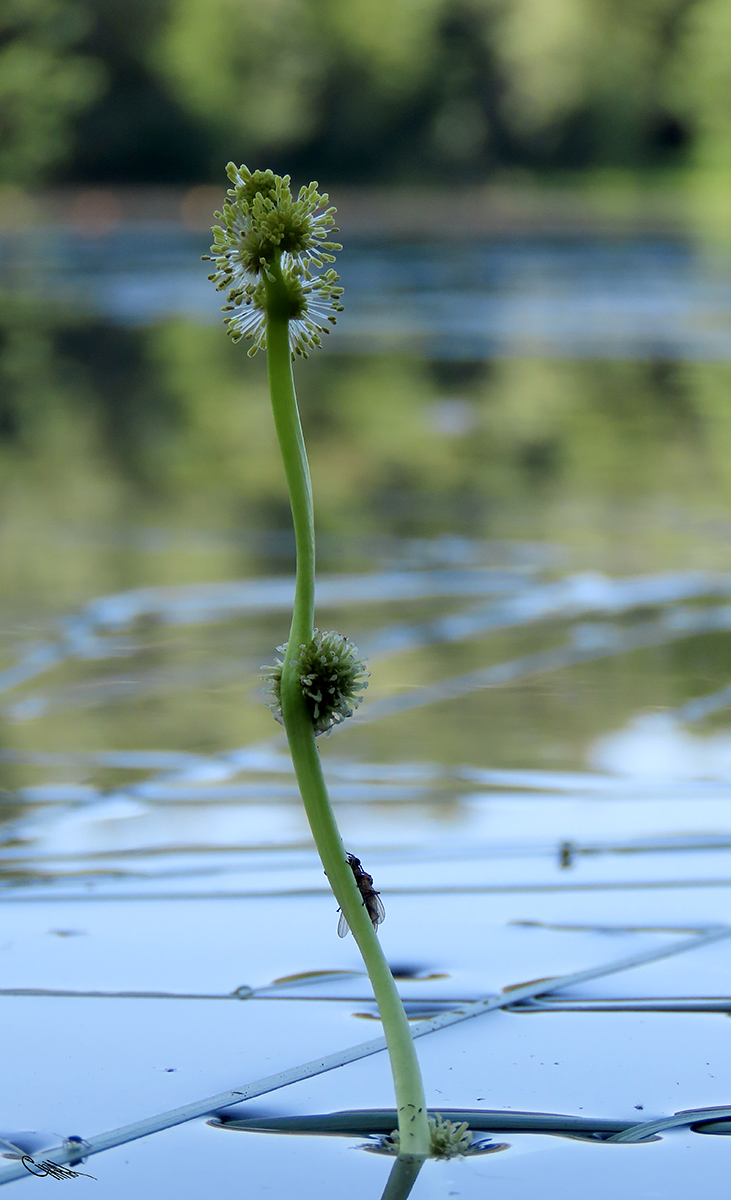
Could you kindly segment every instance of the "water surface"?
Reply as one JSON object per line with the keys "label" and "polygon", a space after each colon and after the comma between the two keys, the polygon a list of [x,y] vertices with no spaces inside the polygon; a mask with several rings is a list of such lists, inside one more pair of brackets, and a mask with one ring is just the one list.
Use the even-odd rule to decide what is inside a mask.
{"label": "water surface", "polygon": [[[362,245],[343,258],[349,313],[332,347],[297,370],[311,454],[320,540],[319,625],[349,634],[369,658],[372,680],[359,716],[323,743],[322,755],[347,847],[363,858],[387,905],[381,938],[413,1016],[424,1019],[523,983],[602,967],[594,979],[424,1035],[418,1042],[430,1107],[561,1113],[628,1122],[729,1103],[731,975],[725,925],[730,879],[731,572],[728,275],[726,261],[679,242],[522,241],[476,246]],[[263,703],[259,671],[286,637],[294,554],[261,364],[226,342],[198,262],[196,237],[158,228],[95,239],[35,237],[19,289],[17,249],[5,245],[0,340],[3,580],[0,589],[0,874],[6,1079],[0,1139],[42,1154],[73,1134],[87,1139],[379,1037],[374,1004],[351,939],[336,938],[337,913],[309,838],[281,733]],[[381,1196],[390,1162],[355,1150],[364,1140],[223,1132],[198,1119],[91,1157],[85,1167],[102,1197],[236,1187],[322,1196],[323,1179],[364,1198]],[[598,1145],[535,1133],[495,1134],[507,1152],[424,1167],[412,1194],[518,1197],[540,1184],[543,1196],[686,1196],[700,1177],[709,1198],[727,1194],[729,1141],[683,1127],[645,1145]],[[297,1115],[393,1105],[386,1057],[380,1052],[246,1102],[242,1115]]]}

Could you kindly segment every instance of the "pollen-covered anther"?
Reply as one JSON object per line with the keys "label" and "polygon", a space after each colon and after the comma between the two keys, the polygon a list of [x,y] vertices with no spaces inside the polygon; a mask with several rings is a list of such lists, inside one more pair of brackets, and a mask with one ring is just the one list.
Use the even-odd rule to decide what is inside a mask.
{"label": "pollen-covered anther", "polygon": [[[298,678],[316,735],[329,734],[334,727],[350,717],[362,701],[362,692],[367,688],[369,675],[364,661],[359,659],[357,649],[349,639],[333,631],[321,633],[315,629],[313,638],[309,644],[301,646],[292,664]],[[277,659],[274,666],[261,668],[272,698],[269,705],[276,719],[282,724],[281,685],[286,646],[279,646],[278,651],[282,658]]]}

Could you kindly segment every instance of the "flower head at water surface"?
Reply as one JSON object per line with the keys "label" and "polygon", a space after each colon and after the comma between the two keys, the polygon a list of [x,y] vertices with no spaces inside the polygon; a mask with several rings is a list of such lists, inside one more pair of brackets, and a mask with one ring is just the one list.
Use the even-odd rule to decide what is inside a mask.
{"label": "flower head at water surface", "polygon": [[[488,1146],[473,1139],[473,1135],[466,1121],[459,1123],[445,1119],[439,1113],[429,1116],[428,1120],[430,1139],[430,1156],[439,1159],[448,1159],[478,1153],[483,1153],[506,1148],[501,1144],[492,1144]],[[382,1153],[399,1155],[400,1147],[400,1138],[398,1129],[382,1138],[375,1146],[364,1147]]]}
{"label": "flower head at water surface", "polygon": [[288,321],[290,352],[306,356],[311,349],[321,345],[322,338],[343,308],[337,273],[325,264],[334,262],[334,253],[342,247],[329,239],[335,228],[333,207],[327,207],[328,195],[319,193],[315,182],[301,188],[295,198],[291,192],[289,176],[277,176],[271,170],[255,171],[229,163],[226,171],[232,183],[221,211],[214,214],[222,224],[213,228],[214,242],[209,257],[217,268],[209,277],[220,291],[226,290],[225,325],[234,342],[244,337],[251,341],[250,356],[266,346],[267,322],[272,304]]}

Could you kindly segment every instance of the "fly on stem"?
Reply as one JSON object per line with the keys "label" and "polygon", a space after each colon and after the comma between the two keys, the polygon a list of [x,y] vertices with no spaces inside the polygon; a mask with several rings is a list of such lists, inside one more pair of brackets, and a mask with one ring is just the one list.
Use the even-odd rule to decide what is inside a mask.
{"label": "fly on stem", "polygon": [[[372,876],[365,871],[360,860],[354,855],[348,852],[347,859],[352,871],[364,905],[375,931],[385,919],[385,910],[378,891],[374,889]],[[344,913],[341,913],[338,925],[337,932],[340,938],[345,938],[350,930]]]}
{"label": "fly on stem", "polygon": [[210,258],[215,268],[209,278],[225,296],[225,327],[234,341],[249,340],[249,355],[265,349],[273,417],[290,498],[297,557],[295,596],[289,636],[274,667],[266,668],[274,715],[285,727],[297,781],[317,850],[346,924],[357,942],[373,987],[388,1046],[396,1092],[401,1152],[423,1158],[430,1153],[430,1135],[422,1082],[411,1033],[398,991],[375,932],[382,917],[382,906],[372,880],[354,856],[346,854],[331,807],[315,739],[352,715],[361,700],[369,675],[350,640],[335,632],[319,634],[314,625],[315,543],[311,480],[292,373],[292,361],[320,346],[343,308],[338,275],[330,265],[342,246],[333,240],[335,210],[313,182],[293,194],[289,177],[230,163],[226,169],[232,186],[219,213]]}

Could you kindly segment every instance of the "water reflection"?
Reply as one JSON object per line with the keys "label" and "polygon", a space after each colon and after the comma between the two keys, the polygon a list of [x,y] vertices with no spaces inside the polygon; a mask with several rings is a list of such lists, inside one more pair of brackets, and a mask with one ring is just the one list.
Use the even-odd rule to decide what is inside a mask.
{"label": "water reflection", "polygon": [[[431,353],[320,356],[300,376],[322,535],[319,609],[370,655],[374,680],[360,718],[323,745],[323,761],[349,844],[372,867],[390,909],[383,936],[395,961],[424,967],[397,973],[419,1037],[454,1024],[450,1042],[424,1038],[435,1111],[477,1110],[581,1121],[587,1112],[621,1132],[642,1126],[634,1107],[660,1114],[703,1101],[724,1124],[727,1073],[707,1023],[728,1011],[724,916],[731,871],[728,813],[730,442],[727,362],[621,361],[497,360],[447,358],[436,327],[466,281],[438,260],[426,295],[402,305],[433,314]],[[0,653],[0,879],[14,934],[2,944],[5,1005],[17,1031],[8,1066],[28,1128],[82,1128],[97,1150],[193,1118],[241,1101],[232,1073],[264,1091],[306,1081],[308,1092],[281,1092],[286,1114],[390,1103],[380,1039],[356,1048],[353,1015],[371,1007],[367,986],[335,936],[336,911],[310,843],[281,736],[260,701],[259,666],[286,635],[293,551],[261,364],[245,363],[215,328],[179,320],[136,328],[13,301],[0,312],[0,488],[3,500]],[[83,1008],[84,1030],[70,1067],[56,1051]],[[519,278],[548,279],[556,264],[549,255]],[[37,1080],[59,1107],[38,1118]],[[485,1179],[465,1172],[467,1194],[484,1195]],[[505,257],[495,287],[506,287],[515,260]],[[321,1093],[312,1064],[331,1068]],[[579,1143],[562,1143],[570,1173]],[[627,1029],[643,1049],[626,1058]],[[520,1160],[520,1130],[506,1160]],[[614,1165],[614,1195],[628,1181]],[[703,1126],[702,1108],[683,1119]]]}
{"label": "water reflection", "polygon": [[[727,360],[730,354],[731,258],[717,249],[712,254],[685,238],[579,237],[556,238],[526,237],[434,243],[348,240],[339,264],[348,302],[332,347],[337,352],[386,352],[396,346],[444,360],[529,356]],[[139,324],[177,317],[193,322],[219,323],[219,305],[199,261],[211,238],[170,224],[139,222],[84,235],[83,231],[42,229],[0,238],[0,283],[31,294],[49,296],[67,308],[122,324]],[[445,432],[469,432],[474,419],[468,403],[450,398],[450,406],[432,410]]]}
{"label": "water reflection", "polygon": [[[449,362],[407,357],[322,357],[309,363],[299,382],[312,453],[322,541],[320,607],[343,613],[357,643],[381,666],[370,716],[380,730],[353,736],[354,756],[396,761],[420,757],[425,735],[449,761],[505,767],[584,769],[591,744],[649,705],[680,709],[705,697],[704,720],[724,702],[728,609],[712,602],[727,595],[729,463],[727,364],[551,361]],[[0,640],[5,746],[38,751],[37,726],[48,750],[78,745],[79,718],[88,749],[145,752],[164,746],[209,751],[239,744],[242,711],[253,743],[268,737],[267,714],[257,705],[257,669],[285,633],[292,549],[262,370],[243,360],[215,329],[175,323],[125,329],[6,301],[0,334],[3,583],[6,634]],[[10,789],[30,778],[5,760],[4,781]],[[436,715],[413,726],[408,713],[428,703]],[[167,715],[157,732],[148,714],[160,704]],[[443,701],[459,716],[459,730],[444,714]]]}
{"label": "water reflection", "polygon": [[393,1165],[385,1188],[382,1194],[381,1200],[405,1200],[410,1194],[424,1162],[413,1156],[399,1155]]}
{"label": "water reflection", "polygon": [[[699,532],[707,545],[725,527],[704,525],[728,500],[727,364],[557,361],[444,362],[395,354],[383,358],[315,358],[298,380],[313,459],[321,532],[342,539],[325,556],[345,570],[362,559],[363,543],[348,538],[451,535],[440,548],[443,561],[461,547],[454,535],[566,545],[596,533],[598,566],[611,534],[607,522],[622,522],[627,558],[638,537],[656,566],[669,566],[674,542],[689,552]],[[113,591],[108,576],[141,559],[178,562],[203,556],[259,568],[274,550],[251,539],[256,533],[286,526],[284,495],[268,413],[263,366],[245,362],[215,329],[177,323],[130,330],[81,320],[60,325],[57,313],[5,304],[0,334],[1,448],[6,486],[6,549],[18,553],[18,538],[44,535],[54,545],[59,521],[68,522],[54,556],[87,566],[91,554],[105,571],[93,594]],[[445,405],[469,406],[470,427],[445,421]]]}

